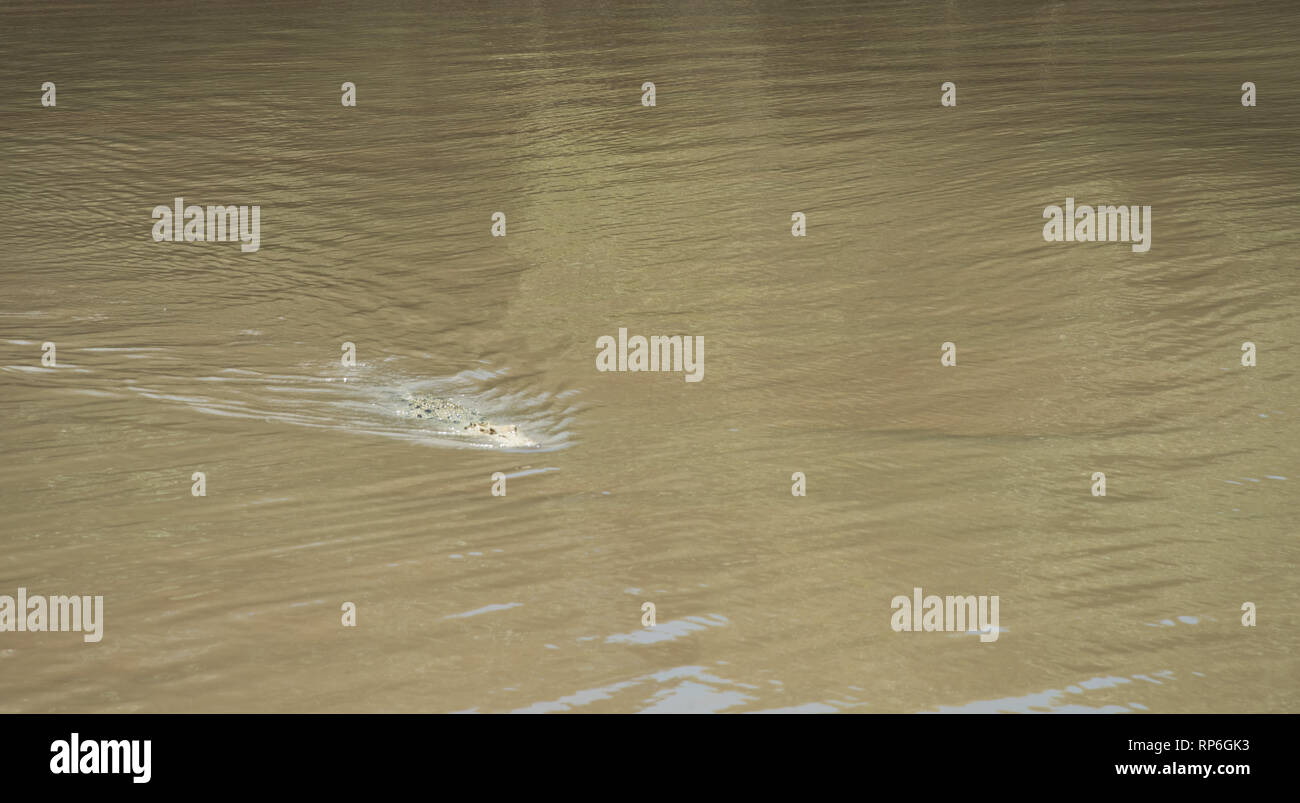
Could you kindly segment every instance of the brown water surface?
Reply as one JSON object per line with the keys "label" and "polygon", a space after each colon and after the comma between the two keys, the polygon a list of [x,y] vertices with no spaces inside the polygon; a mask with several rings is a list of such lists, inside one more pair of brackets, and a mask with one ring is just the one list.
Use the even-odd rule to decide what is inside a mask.
{"label": "brown water surface", "polygon": [[[32,3],[0,4],[0,593],[104,595],[104,640],[87,645],[77,633],[0,633],[0,711],[1297,711],[1300,265],[1300,12],[1293,2],[1115,2],[1067,3]],[[1152,205],[1152,246],[1043,242],[1043,208],[1069,197],[1083,204]],[[178,196],[193,204],[260,204],[262,245],[153,242],[151,209]],[[1000,637],[892,631],[890,600],[919,586],[929,593],[1000,596]],[[623,327],[640,335],[700,335],[706,343],[703,382],[672,373],[598,373],[595,341]],[[536,449],[493,449],[394,415],[402,393],[450,395],[532,435]],[[941,82],[957,83],[958,106],[940,106]],[[57,107],[40,106],[42,82],[57,83]],[[508,236],[489,236],[494,211],[508,215]],[[808,236],[791,237],[791,213],[807,214]],[[343,81],[357,84],[357,107],[339,104]],[[958,366],[939,365],[943,342],[957,344]],[[1241,106],[1242,82],[1258,85],[1258,106]],[[1242,342],[1257,344],[1258,365],[1241,366]],[[1245,601],[1258,605],[1258,627],[1241,626]],[[791,496],[792,473],[807,474],[807,497]],[[342,603],[357,604],[357,627],[341,626]],[[56,343],[57,367],[41,366],[42,343]],[[641,106],[642,82],[656,83],[656,107]],[[1107,474],[1106,498],[1089,493],[1095,471]],[[645,601],[657,604],[657,627],[640,625]],[[507,496],[491,495],[493,473],[508,474]],[[356,344],[357,366],[341,365],[342,343]],[[197,471],[206,473],[206,497],[190,495]]]}

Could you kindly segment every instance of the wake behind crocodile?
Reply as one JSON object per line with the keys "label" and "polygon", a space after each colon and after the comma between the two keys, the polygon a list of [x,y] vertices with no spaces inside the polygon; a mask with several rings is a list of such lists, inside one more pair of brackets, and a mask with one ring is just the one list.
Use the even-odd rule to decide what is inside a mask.
{"label": "wake behind crocodile", "polygon": [[556,394],[517,388],[507,392],[505,371],[469,371],[447,377],[412,380],[379,366],[359,365],[345,377],[324,375],[326,366],[302,366],[309,369],[320,368],[321,374],[271,374],[243,368],[224,369],[217,374],[183,377],[171,373],[127,379],[125,383],[109,383],[118,390],[185,407],[208,414],[391,438],[437,446],[483,449],[553,449],[566,447],[568,436],[562,426],[573,409],[561,401],[573,391]]}

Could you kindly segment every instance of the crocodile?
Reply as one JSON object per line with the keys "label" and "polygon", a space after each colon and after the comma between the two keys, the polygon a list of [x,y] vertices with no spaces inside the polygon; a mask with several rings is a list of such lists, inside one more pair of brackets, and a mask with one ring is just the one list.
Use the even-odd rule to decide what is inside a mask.
{"label": "crocodile", "polygon": [[397,411],[400,416],[419,419],[425,419],[451,426],[458,430],[486,437],[497,444],[507,446],[536,446],[535,442],[520,433],[516,425],[506,425],[493,422],[475,411],[453,400],[421,393],[413,393],[402,396],[403,407]]}

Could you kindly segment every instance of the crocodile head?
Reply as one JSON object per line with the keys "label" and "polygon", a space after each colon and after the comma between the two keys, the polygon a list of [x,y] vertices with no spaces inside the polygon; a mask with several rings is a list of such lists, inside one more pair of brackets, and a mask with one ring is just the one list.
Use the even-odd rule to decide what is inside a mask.
{"label": "crocodile head", "polygon": [[431,420],[474,435],[483,436],[502,446],[536,446],[535,442],[519,433],[517,426],[495,423],[483,417],[476,412],[450,399],[417,393],[403,397],[404,407],[397,412],[402,416]]}

